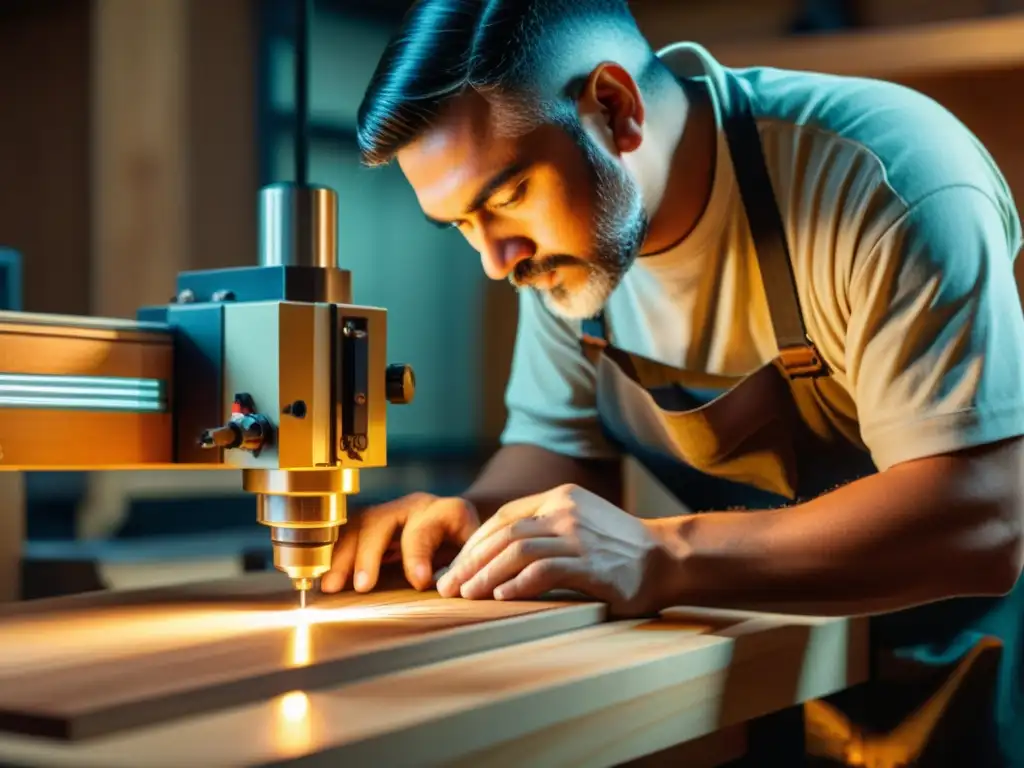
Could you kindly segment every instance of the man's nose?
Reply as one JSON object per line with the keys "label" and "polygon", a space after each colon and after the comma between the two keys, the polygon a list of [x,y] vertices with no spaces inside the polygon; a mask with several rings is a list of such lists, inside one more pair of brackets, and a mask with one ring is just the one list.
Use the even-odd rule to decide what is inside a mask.
{"label": "man's nose", "polygon": [[528,238],[516,237],[492,240],[484,243],[481,249],[481,261],[486,275],[491,279],[500,280],[508,278],[518,264],[533,257],[536,251],[534,244]]}

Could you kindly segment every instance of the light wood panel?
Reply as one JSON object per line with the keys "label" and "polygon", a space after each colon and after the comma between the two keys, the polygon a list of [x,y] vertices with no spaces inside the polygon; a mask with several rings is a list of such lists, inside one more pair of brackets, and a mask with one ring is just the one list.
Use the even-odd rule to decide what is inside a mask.
{"label": "light wood panel", "polygon": [[4,611],[0,617],[0,730],[65,738],[85,737],[279,695],[293,689],[335,685],[460,655],[533,639],[597,623],[604,618],[604,607],[593,603],[539,602],[499,603],[441,599],[435,594],[401,590],[362,596],[350,592],[332,596],[316,595],[312,606],[301,612],[287,578],[273,572],[217,584],[43,601]]}
{"label": "light wood panel", "polygon": [[[705,737],[811,697],[820,697],[863,680],[866,673],[866,624],[860,621],[796,618],[731,612],[676,609],[658,620],[614,622],[315,692],[293,691],[266,702],[73,745],[0,735],[0,754],[23,765],[72,766],[231,766],[285,764],[414,766],[440,765],[535,766],[611,766],[681,744],[693,744],[694,765],[714,765],[736,754],[736,741],[742,749],[742,731],[730,730],[733,742]],[[672,750],[673,765],[691,765],[686,750]]]}

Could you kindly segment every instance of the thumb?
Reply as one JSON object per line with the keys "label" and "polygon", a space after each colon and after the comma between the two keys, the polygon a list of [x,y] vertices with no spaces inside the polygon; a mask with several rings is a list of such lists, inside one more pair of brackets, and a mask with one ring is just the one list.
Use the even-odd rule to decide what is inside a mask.
{"label": "thumb", "polygon": [[415,588],[421,590],[430,587],[433,581],[433,564],[434,556],[446,541],[461,547],[479,526],[479,520],[475,507],[461,498],[444,498],[436,500],[426,508],[411,515],[402,532],[401,542],[403,565],[407,580]]}

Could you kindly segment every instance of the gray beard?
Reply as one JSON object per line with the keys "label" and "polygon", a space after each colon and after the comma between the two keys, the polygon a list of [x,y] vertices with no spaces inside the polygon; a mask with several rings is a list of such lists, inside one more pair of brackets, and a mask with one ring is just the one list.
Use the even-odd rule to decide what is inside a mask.
{"label": "gray beard", "polygon": [[588,273],[584,286],[569,290],[559,285],[550,290],[531,288],[539,293],[545,306],[555,315],[572,320],[586,319],[598,315],[637,257],[647,234],[648,220],[641,195],[632,179],[598,147],[577,123],[571,122],[564,126],[583,154],[587,164],[594,193],[594,214],[592,224],[594,230],[595,248],[590,258],[562,255],[546,258],[542,263],[522,262],[509,278],[514,285],[523,285],[526,280],[561,266],[573,265],[585,269]]}

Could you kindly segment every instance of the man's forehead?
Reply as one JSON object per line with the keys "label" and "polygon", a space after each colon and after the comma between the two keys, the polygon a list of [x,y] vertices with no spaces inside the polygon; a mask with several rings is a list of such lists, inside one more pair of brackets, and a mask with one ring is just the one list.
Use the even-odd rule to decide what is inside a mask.
{"label": "man's forehead", "polygon": [[472,195],[477,186],[498,170],[516,161],[519,147],[516,139],[496,129],[495,121],[501,116],[487,100],[472,90],[454,99],[446,105],[436,121],[413,142],[398,153],[398,163],[418,195],[422,207],[428,211],[445,206]]}

